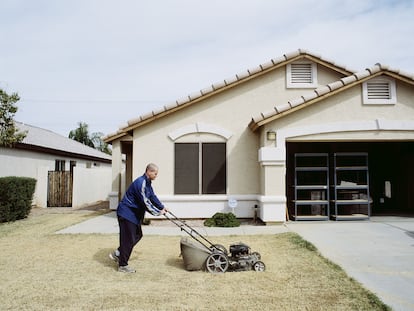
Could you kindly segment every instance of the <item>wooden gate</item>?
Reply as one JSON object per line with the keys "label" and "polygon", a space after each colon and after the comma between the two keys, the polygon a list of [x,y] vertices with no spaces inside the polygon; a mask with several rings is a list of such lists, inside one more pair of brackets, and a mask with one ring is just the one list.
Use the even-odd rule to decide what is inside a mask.
{"label": "wooden gate", "polygon": [[72,175],[70,171],[48,171],[48,190],[47,207],[72,207],[72,202],[73,180]]}

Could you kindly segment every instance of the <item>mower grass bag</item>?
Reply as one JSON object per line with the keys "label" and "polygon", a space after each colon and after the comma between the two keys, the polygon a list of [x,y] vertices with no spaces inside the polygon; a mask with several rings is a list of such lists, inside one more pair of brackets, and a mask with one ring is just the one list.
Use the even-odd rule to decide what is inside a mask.
{"label": "mower grass bag", "polygon": [[[223,273],[227,271],[245,271],[252,270],[260,272],[265,271],[265,264],[261,261],[261,257],[259,253],[250,251],[250,247],[242,242],[230,245],[230,254],[224,246],[219,244],[213,244],[206,238],[193,228],[177,217],[169,210],[164,216],[188,234],[193,239],[191,240],[186,237],[182,237],[180,242],[181,254],[183,258],[185,269],[189,271],[201,270],[205,270],[211,273]],[[167,215],[173,216],[172,218]]]}
{"label": "mower grass bag", "polygon": [[198,242],[193,240],[189,240],[187,237],[183,237],[180,242],[181,254],[183,258],[185,269],[189,271],[204,270],[206,261],[211,253],[207,248]]}

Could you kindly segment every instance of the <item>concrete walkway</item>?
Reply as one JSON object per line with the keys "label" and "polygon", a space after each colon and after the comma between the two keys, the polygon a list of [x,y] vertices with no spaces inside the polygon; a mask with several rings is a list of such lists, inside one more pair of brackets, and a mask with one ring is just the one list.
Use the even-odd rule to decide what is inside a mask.
{"label": "concrete walkway", "polygon": [[[119,230],[115,212],[111,212],[85,221],[59,231],[56,233],[63,234],[92,233],[105,234],[118,234]],[[196,231],[205,236],[243,235],[270,234],[275,234],[289,231],[286,225],[268,226],[253,226],[241,225],[243,226],[230,228],[208,227],[193,227]],[[180,228],[172,223],[168,225],[158,225],[142,226],[143,234],[146,235],[181,235],[185,236],[188,234],[180,230]]]}
{"label": "concrete walkway", "polygon": [[[235,228],[217,228],[199,227],[195,228],[199,233],[205,236],[270,234],[276,234],[284,232],[295,232],[316,246],[322,255],[340,266],[352,277],[377,295],[382,301],[396,310],[414,310],[414,218],[392,217],[371,217],[370,221],[348,221],[336,222],[332,221],[304,222],[289,222],[283,225],[269,226],[253,226],[245,225]],[[58,232],[60,234],[92,233],[109,234],[119,233],[115,213],[108,213],[72,226]],[[170,226],[143,226],[143,235],[188,235],[172,223]]]}

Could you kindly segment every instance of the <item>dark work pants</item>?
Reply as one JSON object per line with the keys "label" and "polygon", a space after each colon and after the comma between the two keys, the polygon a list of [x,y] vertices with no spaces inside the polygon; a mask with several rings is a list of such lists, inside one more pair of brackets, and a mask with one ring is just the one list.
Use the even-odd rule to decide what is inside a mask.
{"label": "dark work pants", "polygon": [[135,245],[139,242],[142,237],[142,232],[141,225],[137,225],[123,218],[118,216],[118,220],[120,232],[120,236],[119,237],[120,241],[120,245],[118,249],[120,253],[119,260],[119,266],[127,266],[130,256]]}

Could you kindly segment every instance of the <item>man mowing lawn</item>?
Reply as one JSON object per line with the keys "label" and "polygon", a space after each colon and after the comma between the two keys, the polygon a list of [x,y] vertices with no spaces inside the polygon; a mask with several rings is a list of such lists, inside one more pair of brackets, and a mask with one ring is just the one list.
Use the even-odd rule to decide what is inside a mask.
{"label": "man mowing lawn", "polygon": [[154,193],[151,183],[158,175],[158,166],[152,163],[147,165],[145,173],[131,184],[119,204],[117,210],[117,215],[120,233],[119,240],[119,247],[108,255],[111,259],[118,263],[118,271],[126,273],[134,273],[137,271],[128,265],[129,258],[135,245],[139,242],[142,237],[142,232],[141,225],[146,211],[156,216],[165,214],[168,211]]}

